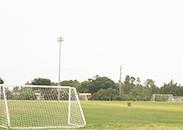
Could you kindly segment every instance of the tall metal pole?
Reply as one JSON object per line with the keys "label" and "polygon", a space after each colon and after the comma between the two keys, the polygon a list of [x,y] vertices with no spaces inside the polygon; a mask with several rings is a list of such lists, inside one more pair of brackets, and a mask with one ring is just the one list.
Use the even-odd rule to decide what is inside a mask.
{"label": "tall metal pole", "polygon": [[120,77],[119,81],[121,84],[122,80],[121,82],[122,76],[121,78],[122,74],[122,66],[120,64]]}
{"label": "tall metal pole", "polygon": [[[57,86],[59,86],[60,88],[61,84],[60,82],[61,68],[61,42],[63,42],[63,37],[58,37],[57,41],[59,42],[59,59],[58,72],[58,82]],[[58,89],[58,100],[60,100],[60,89]]]}
{"label": "tall metal pole", "polygon": [[120,71],[119,84],[119,96],[122,97],[122,79],[121,81],[122,76],[121,78],[122,72],[122,66],[120,64]]}

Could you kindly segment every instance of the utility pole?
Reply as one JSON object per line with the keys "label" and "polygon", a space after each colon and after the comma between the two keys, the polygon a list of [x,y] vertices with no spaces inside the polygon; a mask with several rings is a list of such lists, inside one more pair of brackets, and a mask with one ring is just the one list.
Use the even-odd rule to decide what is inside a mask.
{"label": "utility pole", "polygon": [[121,82],[122,76],[122,66],[120,64],[120,76],[119,81],[121,84],[122,80]]}
{"label": "utility pole", "polygon": [[122,82],[122,66],[120,64],[120,71],[119,84],[119,95],[120,97],[124,96],[124,90]]}
{"label": "utility pole", "polygon": [[119,96],[122,97],[122,83],[121,79],[122,71],[122,66],[120,64],[120,71],[119,84]]}

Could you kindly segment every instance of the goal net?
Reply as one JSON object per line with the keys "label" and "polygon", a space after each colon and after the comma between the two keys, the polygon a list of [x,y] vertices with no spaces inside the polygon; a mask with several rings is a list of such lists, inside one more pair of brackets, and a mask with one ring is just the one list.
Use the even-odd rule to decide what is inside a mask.
{"label": "goal net", "polygon": [[152,97],[152,101],[173,101],[173,95],[171,94],[153,94]]}
{"label": "goal net", "polygon": [[0,126],[5,128],[14,129],[28,129],[51,128],[74,128],[85,127],[86,123],[82,108],[75,88],[67,86],[42,86],[36,85],[38,86],[32,85],[13,86],[5,85],[0,85],[0,122]]}

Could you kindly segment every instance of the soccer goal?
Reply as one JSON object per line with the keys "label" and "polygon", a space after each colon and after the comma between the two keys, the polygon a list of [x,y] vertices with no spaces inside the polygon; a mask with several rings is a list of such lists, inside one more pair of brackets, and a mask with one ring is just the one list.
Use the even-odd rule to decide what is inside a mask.
{"label": "soccer goal", "polygon": [[173,102],[183,102],[183,96],[173,96]]}
{"label": "soccer goal", "polygon": [[173,101],[173,95],[171,94],[153,94],[152,97],[152,101],[170,101],[168,102]]}
{"label": "soccer goal", "polygon": [[85,127],[86,123],[82,108],[79,100],[77,92],[75,88],[67,86],[45,86],[25,85],[19,86],[5,85],[1,85],[0,94],[0,127],[11,129],[33,129],[56,128],[74,128]]}

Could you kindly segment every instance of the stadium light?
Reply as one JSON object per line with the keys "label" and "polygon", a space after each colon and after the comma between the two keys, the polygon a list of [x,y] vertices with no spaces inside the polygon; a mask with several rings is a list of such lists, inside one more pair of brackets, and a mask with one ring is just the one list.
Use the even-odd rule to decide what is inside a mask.
{"label": "stadium light", "polygon": [[58,70],[59,68],[58,73],[58,86],[61,86],[60,81],[61,67],[61,43],[64,41],[63,36],[62,38],[61,36],[57,38],[57,40],[59,43],[59,61]]}
{"label": "stadium light", "polygon": [[[62,38],[61,36],[57,38],[57,40],[59,43],[59,59],[58,72],[58,82],[57,86],[60,87],[61,85],[60,81],[61,69],[61,44],[64,40],[63,41],[63,36]],[[60,88],[57,89],[58,93],[58,100],[60,100],[60,97],[61,93],[60,95],[61,91]]]}

